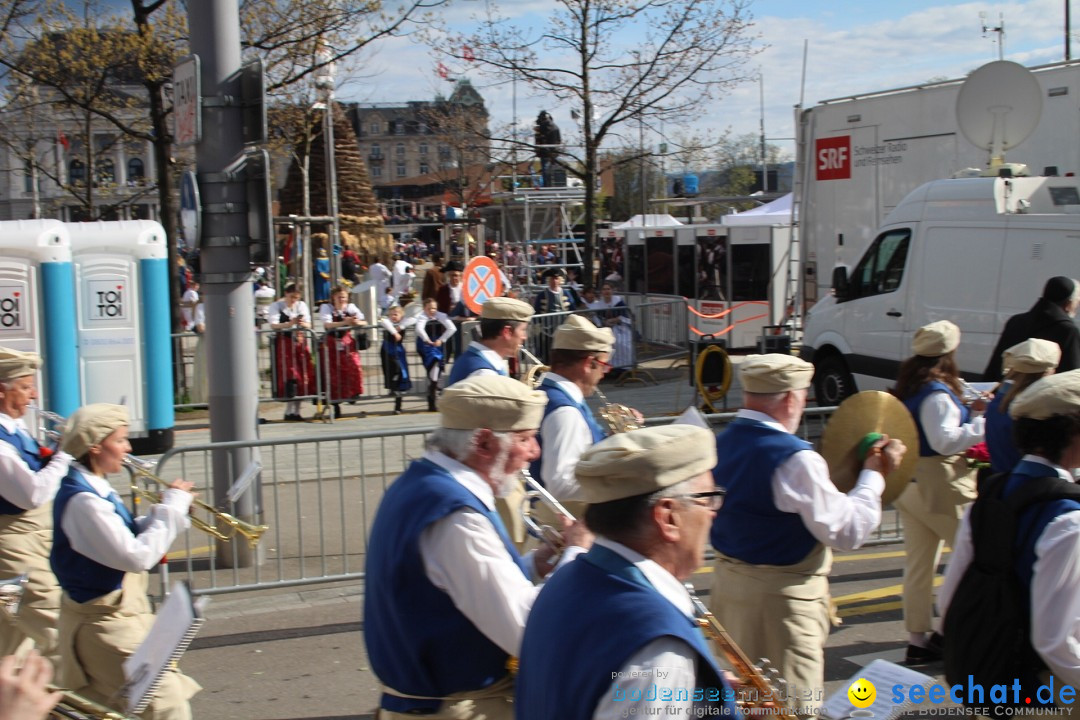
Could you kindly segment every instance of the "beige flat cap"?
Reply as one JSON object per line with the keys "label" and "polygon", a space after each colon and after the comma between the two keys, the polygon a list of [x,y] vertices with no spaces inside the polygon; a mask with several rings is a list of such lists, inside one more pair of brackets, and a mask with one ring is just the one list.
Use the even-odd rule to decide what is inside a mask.
{"label": "beige flat cap", "polygon": [[527,322],[531,319],[534,313],[533,307],[527,303],[518,299],[503,297],[489,298],[482,306],[481,319],[503,320]]}
{"label": "beige flat cap", "polygon": [[523,383],[508,377],[496,375],[472,376],[454,384],[443,393],[439,403],[442,427],[453,429],[488,429],[498,432],[539,429],[547,401],[547,394],[533,390]]}
{"label": "beige flat cap", "polygon": [[585,503],[596,504],[651,493],[712,470],[717,461],[716,439],[711,431],[693,425],[674,424],[658,427],[650,427],[612,435],[587,449],[577,464],[575,474],[581,488],[581,498]]}
{"label": "beige flat cap", "polygon": [[1048,340],[1032,338],[1011,347],[1003,352],[1003,368],[1006,372],[1013,371],[1024,373],[1042,373],[1049,369],[1057,367],[1061,359],[1061,348],[1057,343]]}
{"label": "beige flat cap", "polygon": [[1039,379],[1018,395],[1010,404],[1009,413],[1012,418],[1027,418],[1037,420],[1044,420],[1056,415],[1080,413],[1080,369],[1052,375]]}
{"label": "beige flat cap", "polygon": [[960,340],[960,329],[953,322],[946,320],[941,320],[924,326],[918,329],[914,335],[912,343],[912,351],[917,355],[928,357],[939,357],[953,351],[958,347]]}
{"label": "beige flat cap", "polygon": [[8,348],[0,348],[0,382],[7,382],[22,377],[33,375],[42,364],[42,358],[36,353],[19,351]]}
{"label": "beige flat cap", "polygon": [[608,353],[612,350],[615,340],[613,331],[609,328],[599,328],[590,321],[579,315],[570,315],[565,322],[556,329],[553,340],[552,349],[577,350]]}
{"label": "beige flat cap", "polygon": [[738,369],[743,389],[748,392],[767,394],[799,390],[810,387],[814,371],[814,365],[794,356],[777,353],[759,355],[748,355]]}
{"label": "beige flat cap", "polygon": [[88,452],[90,448],[100,443],[114,431],[123,426],[129,425],[129,414],[126,406],[103,403],[85,405],[74,412],[68,420],[63,430],[62,450],[79,459]]}

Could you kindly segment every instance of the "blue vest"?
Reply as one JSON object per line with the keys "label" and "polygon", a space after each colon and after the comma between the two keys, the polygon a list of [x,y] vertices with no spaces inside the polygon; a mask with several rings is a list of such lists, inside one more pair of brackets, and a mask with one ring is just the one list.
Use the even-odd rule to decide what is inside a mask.
{"label": "blue vest", "polygon": [[[562,407],[573,407],[581,413],[590,431],[593,444],[607,437],[605,431],[596,421],[591,411],[584,402],[578,403],[552,380],[545,378],[540,385],[539,389],[549,397],[544,413],[544,419],[556,409]],[[530,464],[530,473],[534,479],[543,484],[541,473],[543,444],[541,436],[538,432],[536,439],[541,448],[541,455]]]}
{"label": "blue vest", "polygon": [[[540,592],[529,615],[522,646],[514,707],[516,720],[590,720],[601,703],[620,703],[619,690],[613,686],[613,677],[636,652],[655,639],[671,636],[685,641],[698,655],[696,686],[704,691],[700,706],[716,707],[718,714],[739,717],[732,690],[726,685],[696,623],[659,594],[635,565],[608,549],[595,544],[590,551],[556,572]],[[692,700],[695,688],[686,688]],[[728,714],[719,708],[729,704]]]}
{"label": "blue vest", "polygon": [[1000,412],[1000,405],[1011,386],[1010,382],[1001,385],[990,402],[985,413],[985,440],[990,455],[992,472],[997,473],[1008,472],[1021,460],[1022,455],[1016,446],[1012,436],[1013,421],[1007,412]]}
{"label": "blue vest", "polygon": [[[121,587],[125,572],[99,563],[75,551],[63,530],[61,520],[68,503],[75,495],[85,492],[100,496],[77,469],[72,466],[62,481],[54,501],[53,511],[54,535],[50,558],[51,567],[61,587],[74,600],[81,603],[100,597]],[[112,503],[116,512],[133,535],[139,533],[134,518],[113,491],[106,499]]]}
{"label": "blue vest", "polygon": [[[1024,596],[1025,602],[1030,600],[1030,587],[1033,576],[1033,567],[1036,559],[1035,546],[1048,524],[1062,514],[1080,510],[1080,502],[1069,498],[1031,506],[1018,516],[1016,545],[1017,549],[1016,570],[1020,579],[1029,590]],[[1023,460],[1015,466],[1004,488],[1003,495],[1007,497],[1024,483],[1036,478],[1043,478],[1053,475],[1054,471],[1042,464]]]}
{"label": "blue vest", "polygon": [[711,531],[711,544],[718,551],[747,563],[766,565],[793,565],[806,558],[818,543],[797,513],[782,512],[776,507],[772,491],[772,476],[780,465],[798,451],[811,449],[811,445],[789,433],[774,429],[761,422],[746,418],[736,418],[717,437],[718,465],[712,470],[716,485],[727,489],[723,505],[716,515]]}
{"label": "blue vest", "polygon": [[[420,535],[429,525],[461,508],[470,508],[490,518],[510,555],[527,577],[527,570],[498,517],[445,470],[427,459],[415,461],[387,490],[378,509],[370,535],[366,565],[364,616],[365,637],[371,666],[380,681],[397,692],[438,699],[453,693],[486,688],[506,675],[508,655],[479,630],[454,604],[449,596],[428,580],[419,548]],[[381,708],[397,712],[438,709],[441,700],[408,700],[387,693],[382,696]]]}
{"label": "blue vest", "polygon": [[481,354],[482,347],[478,342],[474,342],[455,360],[445,387],[449,387],[455,383],[465,379],[476,371],[485,369],[492,370],[503,376],[509,375],[505,369],[494,366]]}
{"label": "blue vest", "polygon": [[[20,457],[34,473],[38,471],[47,463],[40,457],[40,448],[36,442],[27,435],[17,432],[9,433],[0,425],[0,439],[15,447]],[[3,498],[0,498],[0,515],[15,515],[25,513],[26,509],[18,506]]]}
{"label": "blue vest", "polygon": [[934,457],[940,455],[929,444],[920,419],[920,409],[922,402],[935,392],[945,392],[961,412],[960,425],[970,422],[970,411],[947,385],[938,381],[932,381],[923,385],[918,392],[903,401],[913,418],[918,430],[920,447],[920,457]]}

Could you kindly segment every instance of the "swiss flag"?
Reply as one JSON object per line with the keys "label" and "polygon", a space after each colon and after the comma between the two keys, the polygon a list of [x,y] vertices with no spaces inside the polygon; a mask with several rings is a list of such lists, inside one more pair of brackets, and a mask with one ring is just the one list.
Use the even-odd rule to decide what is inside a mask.
{"label": "swiss flag", "polygon": [[470,45],[467,44],[463,46],[463,59],[469,62],[475,61],[475,55],[473,50]]}
{"label": "swiss flag", "polygon": [[59,144],[63,147],[65,151],[70,151],[70,142],[65,133],[59,130],[57,132],[57,140]]}
{"label": "swiss flag", "polygon": [[448,79],[449,75],[449,69],[441,62],[439,62],[436,69],[438,76],[443,79]]}

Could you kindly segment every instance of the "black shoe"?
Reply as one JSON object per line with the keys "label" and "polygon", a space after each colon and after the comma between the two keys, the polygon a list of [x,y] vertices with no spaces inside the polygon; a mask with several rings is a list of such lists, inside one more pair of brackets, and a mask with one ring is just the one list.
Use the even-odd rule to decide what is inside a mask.
{"label": "black shoe", "polygon": [[935,650],[939,652],[943,655],[944,651],[944,636],[937,632],[933,632],[928,640],[927,647]]}
{"label": "black shoe", "polygon": [[940,646],[936,647],[932,646],[922,647],[912,644],[908,644],[904,664],[910,666],[927,664],[943,660],[943,652]]}
{"label": "black shoe", "polygon": [[339,404],[334,404],[333,408],[335,409],[333,411],[334,415],[334,419],[339,419],[343,416],[343,412]]}

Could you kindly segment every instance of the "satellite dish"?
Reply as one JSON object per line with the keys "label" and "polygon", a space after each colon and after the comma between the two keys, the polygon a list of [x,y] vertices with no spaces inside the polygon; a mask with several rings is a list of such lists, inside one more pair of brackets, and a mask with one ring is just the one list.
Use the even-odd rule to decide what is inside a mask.
{"label": "satellite dish", "polygon": [[1028,69],[1012,61],[995,61],[982,66],[974,71],[965,81],[960,90],[957,100],[956,115],[962,134],[976,146],[989,151],[991,169],[1003,164],[1005,151],[1018,146],[1034,131],[1040,119],[1042,107],[1042,91],[1039,83]]}

